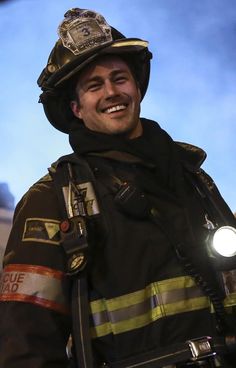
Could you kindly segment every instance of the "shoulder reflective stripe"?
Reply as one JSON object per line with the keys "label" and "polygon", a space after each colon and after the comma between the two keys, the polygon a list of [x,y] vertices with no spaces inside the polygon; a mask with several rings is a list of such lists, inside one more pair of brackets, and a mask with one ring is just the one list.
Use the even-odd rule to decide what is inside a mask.
{"label": "shoulder reflective stripe", "polygon": [[153,322],[162,317],[210,307],[209,299],[203,295],[201,291],[190,277],[180,277],[150,284],[144,289],[122,296],[107,300],[102,299],[91,302],[91,309],[94,326],[92,329],[92,336],[95,337],[103,336],[109,333],[118,334],[127,331],[145,326]]}
{"label": "shoulder reflective stripe", "polygon": [[47,267],[21,264],[15,264],[6,266],[1,275],[0,290],[0,301],[13,301],[28,302],[63,313],[68,313],[68,303],[64,291],[66,290],[67,282],[64,273]]}

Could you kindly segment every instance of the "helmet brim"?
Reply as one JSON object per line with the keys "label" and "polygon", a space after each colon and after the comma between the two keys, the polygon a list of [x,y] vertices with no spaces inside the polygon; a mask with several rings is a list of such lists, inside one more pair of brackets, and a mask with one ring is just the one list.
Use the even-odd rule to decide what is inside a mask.
{"label": "helmet brim", "polygon": [[[134,65],[132,69],[139,68],[135,74],[140,90],[142,100],[146,92],[148,85],[150,73],[150,60],[152,56],[151,52],[148,49],[148,42],[137,38],[121,38],[110,43],[102,47],[98,47],[97,50],[92,49],[92,52],[75,58],[71,61],[63,65],[58,71],[47,78],[46,83],[38,81],[38,83],[43,90],[39,101],[43,103],[45,113],[50,123],[57,129],[65,133],[69,133],[70,129],[70,122],[75,118],[69,106],[68,96],[64,93],[70,81],[88,65],[94,61],[99,57],[103,55],[117,55],[129,58]],[[63,46],[57,43],[57,47],[63,47]]]}

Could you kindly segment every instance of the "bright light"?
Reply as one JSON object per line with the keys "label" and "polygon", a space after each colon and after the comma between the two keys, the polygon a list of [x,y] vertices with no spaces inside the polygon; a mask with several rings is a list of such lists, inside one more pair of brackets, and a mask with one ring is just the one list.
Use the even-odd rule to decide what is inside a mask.
{"label": "bright light", "polygon": [[214,234],[212,241],[212,245],[216,252],[225,257],[232,257],[236,255],[236,229],[230,226],[223,226],[218,229]]}

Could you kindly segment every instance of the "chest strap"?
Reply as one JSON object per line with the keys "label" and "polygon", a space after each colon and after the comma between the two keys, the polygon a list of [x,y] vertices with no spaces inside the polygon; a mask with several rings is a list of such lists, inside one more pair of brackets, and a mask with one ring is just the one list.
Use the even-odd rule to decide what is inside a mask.
{"label": "chest strap", "polygon": [[109,368],[159,368],[167,366],[172,366],[173,364],[184,363],[192,363],[209,362],[209,367],[219,367],[222,365],[215,365],[213,361],[217,361],[217,354],[222,354],[226,353],[226,344],[223,338],[212,339],[211,337],[206,336],[190,340],[189,340],[184,343],[175,344],[170,346],[161,348],[129,358],[103,366]]}
{"label": "chest strap", "polygon": [[[53,167],[50,171],[54,183],[62,218],[60,226],[61,232],[61,244],[65,252],[66,260],[66,271],[72,282],[71,301],[72,327],[73,349],[73,363],[80,368],[91,368],[94,366],[93,361],[89,323],[88,293],[86,267],[88,260],[88,247],[86,223],[87,214],[87,205],[85,200],[86,192],[78,185],[85,182],[85,176],[80,172],[80,168],[86,165],[85,161],[76,158],[72,155],[62,157],[54,170]],[[86,167],[86,174],[90,173],[89,167]]]}

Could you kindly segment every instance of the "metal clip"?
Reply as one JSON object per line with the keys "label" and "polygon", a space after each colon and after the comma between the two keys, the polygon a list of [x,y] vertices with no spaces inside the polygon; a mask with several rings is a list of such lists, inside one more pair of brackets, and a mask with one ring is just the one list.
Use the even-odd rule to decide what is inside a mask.
{"label": "metal clip", "polygon": [[216,355],[216,352],[212,350],[211,341],[211,337],[205,336],[204,337],[196,338],[197,339],[188,340],[187,343],[190,349],[192,356],[191,360],[194,361],[196,361],[203,358],[212,357]]}

